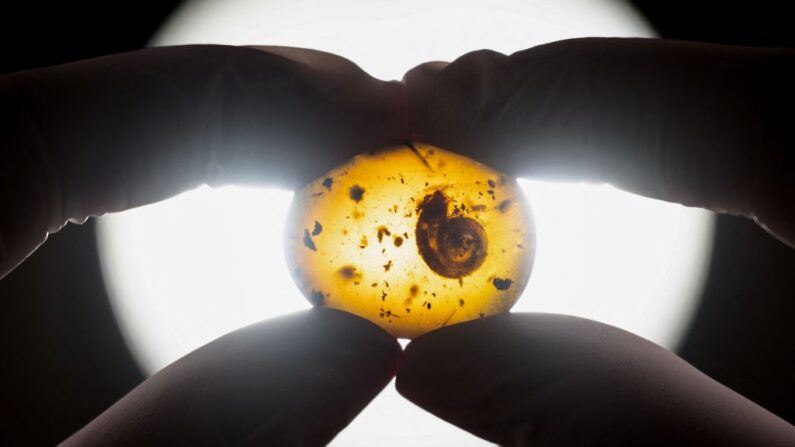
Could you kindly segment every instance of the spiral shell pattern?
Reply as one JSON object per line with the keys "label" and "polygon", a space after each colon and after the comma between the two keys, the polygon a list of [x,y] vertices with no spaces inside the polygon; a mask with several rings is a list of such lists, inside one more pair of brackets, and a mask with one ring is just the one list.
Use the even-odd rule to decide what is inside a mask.
{"label": "spiral shell pattern", "polygon": [[427,195],[417,210],[419,216],[415,232],[418,248],[423,259],[432,270],[442,276],[449,278],[460,278],[467,275],[476,270],[482,265],[486,257],[488,249],[488,244],[484,227],[477,221],[469,217],[459,216],[448,216],[449,200],[444,194],[442,190],[437,190],[433,194]]}
{"label": "spiral shell pattern", "polygon": [[366,318],[396,337],[414,338],[434,329],[508,311],[522,293],[529,279],[535,246],[534,232],[530,210],[517,182],[508,176],[461,155],[419,142],[408,142],[360,154],[346,163],[327,172],[296,193],[286,225],[285,252],[289,270],[299,288],[313,305],[342,310]]}

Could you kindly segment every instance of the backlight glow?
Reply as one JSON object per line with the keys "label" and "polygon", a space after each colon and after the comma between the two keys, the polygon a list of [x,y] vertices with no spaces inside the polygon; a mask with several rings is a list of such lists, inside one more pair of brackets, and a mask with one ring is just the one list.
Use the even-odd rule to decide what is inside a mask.
{"label": "backlight glow", "polygon": [[[282,251],[283,224],[292,194],[288,191],[231,187],[212,189],[203,187],[166,201],[98,219],[98,234],[102,266],[111,301],[126,340],[143,369],[151,374],[188,352],[237,327],[309,307],[288,274]],[[506,54],[550,41],[581,36],[652,36],[650,29],[625,2],[582,0],[505,0],[486,2],[471,0],[343,0],[329,3],[318,0],[246,0],[228,1],[186,1],[153,40],[154,45],[203,43],[288,45],[319,49],[343,55],[381,79],[400,79],[406,70],[428,60],[451,60],[473,49],[490,48]],[[686,327],[697,302],[711,246],[712,220],[710,213],[635,196],[606,185],[569,184],[521,180],[535,217],[538,244],[532,277],[513,311],[559,312],[591,318],[625,328],[668,347],[674,347]],[[331,444],[350,446],[465,446],[488,444],[404,401],[390,384]]]}

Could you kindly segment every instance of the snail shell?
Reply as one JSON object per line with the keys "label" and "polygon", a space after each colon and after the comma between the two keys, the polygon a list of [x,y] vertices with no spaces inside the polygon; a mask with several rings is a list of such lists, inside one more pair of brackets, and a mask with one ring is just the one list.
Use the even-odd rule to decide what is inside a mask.
{"label": "snail shell", "polygon": [[473,272],[481,266],[486,258],[488,245],[484,227],[474,219],[460,215],[448,216],[448,210],[449,200],[440,189],[431,194],[426,196],[418,208],[418,220],[415,231],[417,245],[422,258],[432,270],[443,277],[452,278],[460,278]]}

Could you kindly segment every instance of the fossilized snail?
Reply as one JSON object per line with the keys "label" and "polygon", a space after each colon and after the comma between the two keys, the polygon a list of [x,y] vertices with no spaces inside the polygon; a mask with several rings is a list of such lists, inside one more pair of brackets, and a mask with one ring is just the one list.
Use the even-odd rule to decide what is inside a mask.
{"label": "fossilized snail", "polygon": [[476,270],[483,264],[488,252],[488,243],[485,231],[482,225],[475,219],[458,214],[453,216],[448,216],[449,200],[442,190],[437,190],[433,194],[427,195],[417,209],[418,217],[415,233],[419,251],[423,259],[433,271],[442,276],[449,278],[460,278]]}
{"label": "fossilized snail", "polygon": [[369,319],[395,336],[411,338],[439,327],[508,311],[521,294],[529,278],[535,246],[533,228],[528,206],[517,183],[507,176],[463,156],[428,145],[415,143],[394,146],[356,156],[347,163],[328,172],[296,193],[286,228],[286,256],[290,272],[302,292],[313,305],[341,309]]}

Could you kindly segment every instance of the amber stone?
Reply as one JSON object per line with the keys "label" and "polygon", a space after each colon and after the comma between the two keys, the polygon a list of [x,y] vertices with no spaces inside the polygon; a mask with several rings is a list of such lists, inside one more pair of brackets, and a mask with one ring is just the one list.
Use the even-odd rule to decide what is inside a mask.
{"label": "amber stone", "polygon": [[341,309],[369,319],[397,337],[412,338],[439,327],[508,311],[520,296],[530,276],[535,248],[534,230],[529,206],[515,179],[458,154],[420,143],[407,143],[360,155],[315,180],[295,195],[286,226],[286,259],[295,282],[313,305]]}

